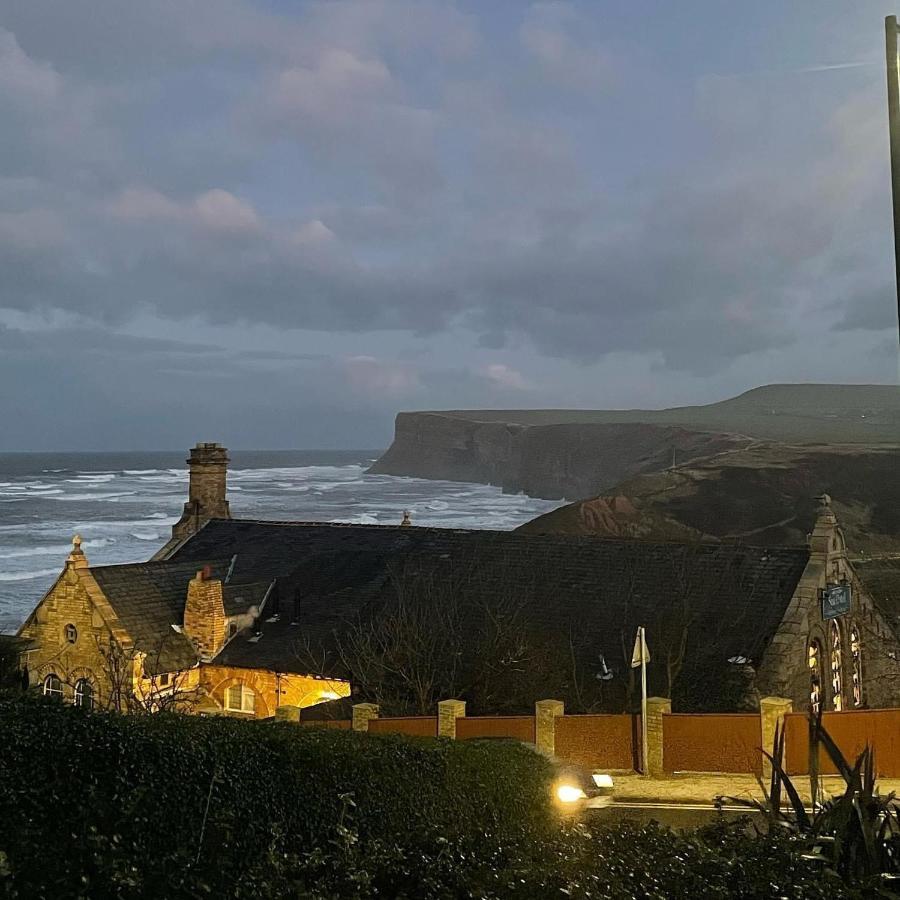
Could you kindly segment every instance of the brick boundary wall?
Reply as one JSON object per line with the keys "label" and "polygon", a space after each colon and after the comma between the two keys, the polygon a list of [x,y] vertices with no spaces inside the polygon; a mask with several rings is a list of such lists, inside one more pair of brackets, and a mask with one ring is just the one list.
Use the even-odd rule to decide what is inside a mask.
{"label": "brick boundary wall", "polygon": [[[885,777],[900,777],[900,709],[877,709],[873,710],[853,710],[823,713],[822,724],[844,755],[852,764],[867,744],[874,749],[874,762],[877,775]],[[806,774],[809,768],[808,717],[801,713],[792,713],[785,716],[785,756],[786,768],[789,774]],[[836,774],[837,770],[821,748],[819,765],[821,774]]]}
{"label": "brick boundary wall", "polygon": [[667,714],[663,716],[663,743],[664,769],[667,773],[682,772],[717,772],[762,774],[762,736],[759,714]]}
{"label": "brick boundary wall", "polygon": [[394,733],[414,736],[437,737],[437,716],[423,716],[421,717],[379,717],[368,722],[368,733]]}

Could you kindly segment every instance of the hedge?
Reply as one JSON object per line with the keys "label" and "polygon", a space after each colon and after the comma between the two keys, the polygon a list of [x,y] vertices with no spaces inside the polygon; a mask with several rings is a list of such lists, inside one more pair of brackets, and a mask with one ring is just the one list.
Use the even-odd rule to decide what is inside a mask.
{"label": "hedge", "polygon": [[[0,699],[0,882],[13,897],[93,897],[260,896],[281,878],[291,882],[294,896],[321,896],[301,893],[301,887],[336,854],[354,853],[357,862],[400,849],[405,860],[432,859],[439,870],[443,860],[497,861],[556,832],[557,825],[550,801],[552,772],[547,761],[518,744],[359,734],[283,723],[167,715],[123,717],[112,713],[88,712],[41,698],[3,694]],[[399,857],[382,871],[403,874],[404,864]]]}

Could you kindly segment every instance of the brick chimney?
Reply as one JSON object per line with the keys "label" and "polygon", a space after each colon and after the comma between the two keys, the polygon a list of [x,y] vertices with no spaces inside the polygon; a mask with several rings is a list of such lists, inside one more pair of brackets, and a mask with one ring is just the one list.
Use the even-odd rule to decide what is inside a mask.
{"label": "brick chimney", "polygon": [[190,638],[197,648],[201,659],[208,660],[214,657],[224,644],[226,629],[226,619],[224,608],[222,581],[211,577],[210,569],[206,565],[188,584],[183,625],[184,633]]}
{"label": "brick chimney", "polygon": [[215,518],[230,518],[230,510],[226,495],[226,482],[228,459],[226,448],[217,443],[206,442],[197,444],[190,452],[190,457],[187,461],[190,473],[189,497],[180,520],[172,528],[173,538],[182,539],[194,534],[209,520]]}

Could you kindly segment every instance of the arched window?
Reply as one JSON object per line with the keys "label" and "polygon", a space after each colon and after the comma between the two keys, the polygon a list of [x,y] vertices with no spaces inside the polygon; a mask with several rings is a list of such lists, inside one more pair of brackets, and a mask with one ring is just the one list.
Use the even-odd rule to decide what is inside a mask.
{"label": "arched window", "polygon": [[43,682],[42,691],[43,695],[49,697],[56,699],[62,699],[63,694],[62,683],[60,679],[54,672],[47,675]]}
{"label": "arched window", "polygon": [[94,705],[94,690],[90,681],[83,677],[76,682],[74,694],[74,701],[76,706],[88,709],[92,709]]}
{"label": "arched window", "polygon": [[808,648],[808,665],[810,681],[810,708],[813,713],[817,714],[821,711],[822,705],[822,654],[821,645],[818,640],[812,640]]}
{"label": "arched window", "polygon": [[835,711],[841,711],[843,707],[842,682],[842,649],[840,628],[836,621],[832,619],[831,626],[831,669],[832,691],[832,706]]}
{"label": "arched window", "polygon": [[255,696],[253,691],[242,684],[238,683],[227,688],[225,695],[225,710],[232,711],[250,713],[254,713],[255,709]]}
{"label": "arched window", "polygon": [[66,625],[64,630],[65,638],[68,643],[73,644],[77,641],[77,629],[75,625],[70,623]]}
{"label": "arched window", "polygon": [[862,678],[861,647],[860,632],[856,622],[851,625],[849,637],[852,668],[852,689],[853,703],[854,707],[860,707],[863,703]]}

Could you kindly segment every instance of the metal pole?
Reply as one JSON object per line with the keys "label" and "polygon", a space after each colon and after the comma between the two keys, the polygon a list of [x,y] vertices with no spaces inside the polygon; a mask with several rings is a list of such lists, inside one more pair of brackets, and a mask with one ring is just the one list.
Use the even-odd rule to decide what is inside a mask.
{"label": "metal pole", "polygon": [[639,634],[641,657],[641,683],[642,687],[641,706],[641,727],[642,749],[642,760],[643,774],[648,774],[648,757],[647,702],[646,651],[645,629],[642,625],[639,629]]}
{"label": "metal pole", "polygon": [[897,17],[892,15],[885,18],[887,91],[893,211],[895,262],[895,282],[897,293],[898,323],[898,340],[900,340],[900,66],[898,66],[898,30]]}

